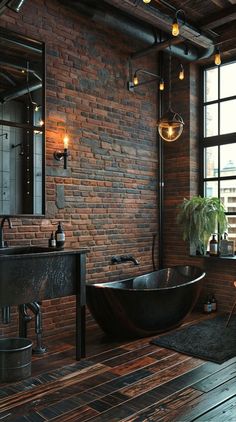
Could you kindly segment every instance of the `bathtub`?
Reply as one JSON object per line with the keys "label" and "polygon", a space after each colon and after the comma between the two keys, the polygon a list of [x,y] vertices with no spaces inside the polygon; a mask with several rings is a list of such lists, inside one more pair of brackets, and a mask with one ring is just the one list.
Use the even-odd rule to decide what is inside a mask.
{"label": "bathtub", "polygon": [[87,303],[89,309],[92,315],[105,333],[116,338],[130,338],[150,336],[154,334],[163,332],[179,326],[182,322],[192,310],[199,296],[205,274],[201,269],[193,266],[174,266],[168,268],[146,274],[133,278],[117,281],[102,283],[91,283],[86,285]]}

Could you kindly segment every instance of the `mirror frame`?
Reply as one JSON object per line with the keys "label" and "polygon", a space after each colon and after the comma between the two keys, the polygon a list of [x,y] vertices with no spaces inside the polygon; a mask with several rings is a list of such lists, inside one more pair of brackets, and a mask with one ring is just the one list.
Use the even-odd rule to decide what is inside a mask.
{"label": "mirror frame", "polygon": [[[32,50],[36,49],[38,51],[39,49],[42,53],[42,102],[43,106],[42,111],[42,119],[44,122],[42,129],[42,140],[43,144],[42,163],[42,213],[38,214],[10,214],[4,214],[0,213],[0,217],[10,217],[15,218],[19,217],[38,218],[44,218],[46,210],[46,188],[45,177],[46,155],[46,126],[45,122],[46,110],[46,76],[45,43],[37,40],[15,32],[4,28],[0,27],[0,38],[3,38],[11,43],[16,44],[19,46],[23,46]],[[32,125],[31,128],[35,128]],[[1,57],[0,62],[1,64]]]}

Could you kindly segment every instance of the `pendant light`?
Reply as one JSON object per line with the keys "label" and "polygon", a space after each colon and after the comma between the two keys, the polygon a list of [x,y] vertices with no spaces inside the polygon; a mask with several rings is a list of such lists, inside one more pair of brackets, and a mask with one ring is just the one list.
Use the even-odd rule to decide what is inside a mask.
{"label": "pendant light", "polygon": [[219,66],[221,63],[221,59],[219,47],[216,47],[215,53],[214,60],[215,65]]}
{"label": "pendant light", "polygon": [[178,113],[173,111],[171,105],[171,52],[170,50],[169,57],[169,100],[168,109],[163,115],[158,123],[158,130],[160,137],[164,140],[168,142],[172,142],[178,139],[182,133],[183,132],[184,122],[182,118]]}

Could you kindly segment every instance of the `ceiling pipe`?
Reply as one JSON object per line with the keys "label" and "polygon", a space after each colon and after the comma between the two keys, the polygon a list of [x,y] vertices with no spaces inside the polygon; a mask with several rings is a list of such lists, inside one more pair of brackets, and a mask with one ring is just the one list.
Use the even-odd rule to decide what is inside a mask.
{"label": "ceiling pipe", "polygon": [[0,103],[5,103],[9,101],[22,96],[29,93],[30,92],[36,91],[38,89],[42,88],[42,83],[36,82],[32,82],[30,85],[26,84],[19,87],[11,88],[8,90],[0,93]]}
{"label": "ceiling pipe", "polygon": [[7,7],[14,11],[18,13],[23,5],[25,1],[26,0],[9,0],[7,4]]}
{"label": "ceiling pipe", "polygon": [[[106,2],[100,0],[99,3],[92,0],[86,0],[86,2],[74,0],[59,0],[61,3],[70,8],[98,23],[112,28],[134,39],[146,44],[147,48],[132,54],[133,58],[146,54],[152,53],[158,51],[169,49],[170,42],[172,39],[171,35],[164,34],[161,30],[158,35],[158,30],[166,28],[170,21],[170,28],[172,22],[170,17],[158,11],[158,20],[155,8],[155,24],[160,27],[155,29],[154,25],[148,24],[135,17],[130,15],[126,12],[119,10],[107,3],[116,4],[120,6],[120,2],[106,0]],[[213,41],[200,33],[198,30],[194,29],[187,24],[184,24],[185,31],[182,30],[184,39],[178,36],[178,41],[174,40],[172,47],[172,54],[182,58],[187,61],[197,61],[211,56],[214,51]],[[189,43],[193,42],[193,37],[195,41],[195,45]],[[161,41],[157,42],[157,35]],[[188,45],[186,47],[186,41]]]}
{"label": "ceiling pipe", "polygon": [[0,0],[0,15],[3,14],[6,9],[7,8],[8,8],[18,13],[22,7],[25,2],[25,0]]}

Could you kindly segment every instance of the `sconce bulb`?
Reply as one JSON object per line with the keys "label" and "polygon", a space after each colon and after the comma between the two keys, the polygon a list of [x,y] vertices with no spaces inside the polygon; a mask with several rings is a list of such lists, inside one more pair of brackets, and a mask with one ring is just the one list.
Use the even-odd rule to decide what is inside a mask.
{"label": "sconce bulb", "polygon": [[39,121],[39,125],[42,126],[44,125],[44,121],[42,119]]}
{"label": "sconce bulb", "polygon": [[135,86],[138,85],[139,82],[138,79],[137,75],[135,74],[133,79],[133,83]]}
{"label": "sconce bulb", "polygon": [[221,58],[219,50],[217,50],[215,54],[215,58],[214,59],[215,65],[219,66],[221,63]]}
{"label": "sconce bulb", "polygon": [[182,65],[181,64],[181,68],[179,74],[179,78],[180,80],[184,80],[185,75],[184,74],[184,69]]}
{"label": "sconce bulb", "polygon": [[179,34],[179,27],[176,17],[173,21],[172,28],[172,35],[174,36],[178,36]]}
{"label": "sconce bulb", "polygon": [[162,78],[159,85],[159,90],[162,91],[164,91],[164,81]]}
{"label": "sconce bulb", "polygon": [[144,3],[147,4],[151,2],[151,0],[143,0]]}
{"label": "sconce bulb", "polygon": [[38,105],[36,105],[35,107],[35,111],[36,113],[39,109]]}
{"label": "sconce bulb", "polygon": [[68,135],[65,135],[63,140],[64,144],[64,149],[68,149],[69,141],[69,139]]}

